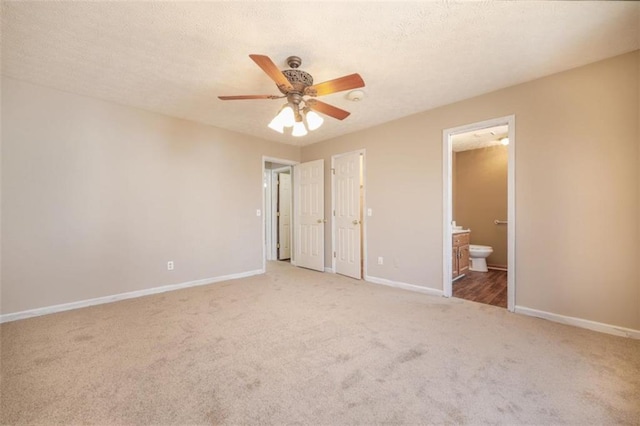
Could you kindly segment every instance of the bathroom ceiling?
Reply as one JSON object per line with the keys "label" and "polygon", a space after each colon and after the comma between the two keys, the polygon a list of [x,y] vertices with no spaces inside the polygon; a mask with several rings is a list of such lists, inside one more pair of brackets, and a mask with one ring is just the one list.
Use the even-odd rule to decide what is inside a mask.
{"label": "bathroom ceiling", "polygon": [[[343,135],[382,123],[640,48],[639,28],[640,4],[634,2],[513,1],[444,2],[283,2],[277,1],[255,2],[28,2],[6,1],[2,3],[2,74],[15,79],[207,124],[277,142],[304,145]],[[279,94],[275,85],[247,55],[266,54],[283,70],[287,56],[296,55],[302,58],[301,69],[310,73],[318,83],[358,71],[366,83],[364,99],[356,103],[346,98],[347,91],[326,96],[322,100],[352,113],[345,121],[327,119],[321,128],[300,139],[277,133],[266,127],[281,106],[282,100],[220,101],[216,96],[242,94]]]}
{"label": "bathroom ceiling", "polygon": [[501,139],[507,137],[508,133],[508,125],[502,125],[464,133],[458,134],[452,137],[452,150],[455,152],[467,151],[502,144]]}

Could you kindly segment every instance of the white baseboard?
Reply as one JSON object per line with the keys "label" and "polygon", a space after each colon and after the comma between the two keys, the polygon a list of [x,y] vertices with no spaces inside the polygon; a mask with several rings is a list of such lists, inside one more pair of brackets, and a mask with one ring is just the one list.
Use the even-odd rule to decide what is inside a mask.
{"label": "white baseboard", "polygon": [[324,272],[331,273],[335,273],[335,272],[332,267],[325,267],[324,270]]}
{"label": "white baseboard", "polygon": [[496,270],[501,271],[508,272],[508,271],[507,267],[495,265],[488,265],[488,269],[491,270]]}
{"label": "white baseboard", "polygon": [[617,326],[593,321],[574,317],[565,316],[553,313],[542,311],[521,306],[516,306],[514,312],[517,313],[540,318],[564,324],[569,325],[618,336],[636,339],[640,339],[640,330],[636,330]]}
{"label": "white baseboard", "polygon": [[33,317],[75,309],[113,302],[126,299],[134,298],[192,287],[210,284],[218,282],[242,278],[264,273],[266,272],[262,269],[197,280],[175,284],[124,293],[67,303],[0,315],[0,323],[8,322]]}
{"label": "white baseboard", "polygon": [[364,280],[371,283],[384,285],[388,286],[422,293],[435,296],[443,297],[443,291],[426,287],[396,281],[370,276],[365,275]]}

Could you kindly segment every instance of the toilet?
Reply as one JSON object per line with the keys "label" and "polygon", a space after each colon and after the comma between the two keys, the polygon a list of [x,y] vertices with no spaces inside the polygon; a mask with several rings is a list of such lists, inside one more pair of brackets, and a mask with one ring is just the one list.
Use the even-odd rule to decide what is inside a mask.
{"label": "toilet", "polygon": [[492,247],[488,246],[478,245],[473,245],[473,244],[469,246],[470,265],[469,268],[470,271],[484,272],[488,272],[487,264],[486,259],[493,251]]}

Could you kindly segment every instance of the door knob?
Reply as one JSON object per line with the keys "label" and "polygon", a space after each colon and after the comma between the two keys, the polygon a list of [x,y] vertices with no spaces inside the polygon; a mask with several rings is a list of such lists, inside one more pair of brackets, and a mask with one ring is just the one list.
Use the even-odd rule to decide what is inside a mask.
{"label": "door knob", "polygon": [[360,223],[360,221],[358,220],[353,220],[352,223],[354,225],[356,225]]}
{"label": "door knob", "polygon": [[326,218],[325,220],[321,219],[317,219],[317,223],[326,223]]}

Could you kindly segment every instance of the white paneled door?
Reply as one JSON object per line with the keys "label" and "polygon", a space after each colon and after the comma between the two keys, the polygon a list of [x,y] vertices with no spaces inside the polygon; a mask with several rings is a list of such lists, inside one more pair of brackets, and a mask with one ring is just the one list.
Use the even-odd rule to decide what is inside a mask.
{"label": "white paneled door", "polygon": [[291,249],[290,245],[291,237],[291,175],[288,173],[278,173],[278,245],[278,259],[281,260],[290,259],[291,255]]}
{"label": "white paneled door", "polygon": [[361,156],[359,152],[334,157],[334,182],[335,234],[334,238],[335,244],[335,272],[344,275],[359,279],[361,278],[361,193],[360,189],[361,175]]}
{"label": "white paneled door", "polygon": [[296,265],[303,267],[320,271],[324,271],[324,228],[325,224],[324,213],[324,160],[317,160],[294,166],[294,222],[295,230],[294,235],[295,239],[294,243],[295,259]]}

